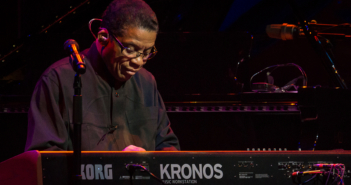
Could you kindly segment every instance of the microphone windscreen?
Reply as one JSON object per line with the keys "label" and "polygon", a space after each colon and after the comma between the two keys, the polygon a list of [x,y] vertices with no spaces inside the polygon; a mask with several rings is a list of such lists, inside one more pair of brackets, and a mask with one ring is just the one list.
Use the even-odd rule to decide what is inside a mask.
{"label": "microphone windscreen", "polygon": [[281,34],[282,24],[270,24],[272,25],[267,25],[266,27],[266,31],[267,35],[271,38],[281,39]]}
{"label": "microphone windscreen", "polygon": [[269,37],[278,39],[287,40],[291,40],[295,38],[298,34],[299,33],[298,28],[296,25],[289,24],[285,23],[281,24],[275,24],[267,25],[266,28],[266,32]]}
{"label": "microphone windscreen", "polygon": [[70,52],[71,48],[70,49],[70,45],[74,44],[76,46],[77,50],[79,50],[79,46],[77,42],[73,39],[67,39],[69,40],[65,41],[64,46],[64,50],[68,52]]}

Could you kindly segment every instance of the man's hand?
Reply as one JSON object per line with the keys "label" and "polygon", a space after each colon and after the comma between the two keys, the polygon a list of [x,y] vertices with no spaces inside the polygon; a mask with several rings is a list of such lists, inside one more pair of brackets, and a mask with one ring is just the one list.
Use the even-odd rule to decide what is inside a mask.
{"label": "man's hand", "polygon": [[132,145],[127,146],[125,149],[121,150],[123,151],[147,151],[143,148]]}

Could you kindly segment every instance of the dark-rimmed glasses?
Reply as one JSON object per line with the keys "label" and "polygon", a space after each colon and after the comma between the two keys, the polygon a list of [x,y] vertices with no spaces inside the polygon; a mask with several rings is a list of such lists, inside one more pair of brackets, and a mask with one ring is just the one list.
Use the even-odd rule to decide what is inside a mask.
{"label": "dark-rimmed glasses", "polygon": [[155,56],[157,52],[157,50],[155,46],[154,45],[150,53],[141,53],[134,50],[130,48],[126,47],[124,47],[122,43],[113,35],[112,35],[113,37],[117,42],[120,45],[122,54],[129,58],[137,58],[142,55],[143,55],[142,58],[144,60],[149,60]]}

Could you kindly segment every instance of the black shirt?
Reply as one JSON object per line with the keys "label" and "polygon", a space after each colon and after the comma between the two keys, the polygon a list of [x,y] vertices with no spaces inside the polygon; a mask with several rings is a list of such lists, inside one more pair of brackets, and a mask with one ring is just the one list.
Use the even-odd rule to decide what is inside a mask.
{"label": "black shirt", "polygon": [[[106,80],[104,72],[93,67],[96,57],[90,55],[88,50],[86,60],[86,73],[82,75],[83,118],[82,131],[82,143],[81,147],[83,151],[117,151],[122,150],[129,145],[133,145],[141,147],[148,151],[159,150],[180,150],[178,140],[171,128],[170,124],[163,101],[157,89],[156,83],[152,74],[143,68],[140,70],[120,87],[116,90],[110,81]],[[25,150],[73,150],[71,138],[73,137],[72,111],[74,90],[73,85],[75,73],[72,68],[67,57],[55,63],[46,70],[38,81],[32,96],[28,118],[28,128],[27,141]],[[96,50],[95,42],[89,50]]]}

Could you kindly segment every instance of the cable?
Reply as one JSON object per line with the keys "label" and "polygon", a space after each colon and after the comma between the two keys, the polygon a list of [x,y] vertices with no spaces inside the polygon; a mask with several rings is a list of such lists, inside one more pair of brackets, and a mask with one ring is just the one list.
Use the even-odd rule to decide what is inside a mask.
{"label": "cable", "polygon": [[127,163],[126,168],[128,171],[130,175],[130,179],[131,185],[133,185],[132,178],[133,172],[134,174],[135,169],[141,169],[149,173],[149,175],[150,175],[155,179],[164,185],[164,182],[155,175],[152,173],[147,169],[143,166],[142,165],[134,164],[128,164]]}
{"label": "cable", "polygon": [[[334,164],[314,164],[313,166],[317,168],[320,168],[320,170],[314,170],[301,172],[299,171],[292,173],[292,177],[293,183],[301,185],[303,185],[309,182],[314,179],[317,184],[320,180],[323,184],[327,185],[331,185],[335,184],[340,185],[344,185],[343,176],[344,178],[345,169],[345,165],[340,163],[336,163]],[[302,183],[301,182],[301,176],[303,176],[307,174],[313,174],[315,175],[311,178]],[[327,177],[325,181],[321,181],[323,180],[319,178],[315,178],[322,174],[322,175],[327,176]],[[328,181],[332,178],[332,176],[334,180],[331,182]],[[297,178],[297,183],[296,181]]]}
{"label": "cable", "polygon": [[276,68],[290,66],[294,66],[298,68],[303,76],[304,77],[303,82],[303,86],[307,86],[307,75],[303,69],[299,65],[292,63],[288,63],[286,64],[279,64],[270,66],[263,69],[253,75],[250,79],[250,88],[252,89],[251,83],[253,78],[257,75],[266,70],[274,67],[274,68],[271,72],[275,70]]}
{"label": "cable", "polygon": [[[301,185],[305,184],[316,178],[318,176],[323,173],[323,170],[310,170],[312,171],[308,171],[300,172],[301,171],[294,172],[292,173],[292,177],[293,183]],[[301,176],[308,175],[310,174],[313,175],[312,178],[311,178],[307,180],[302,183],[301,182]],[[298,182],[295,182],[295,181],[297,177]]]}
{"label": "cable", "polygon": [[251,84],[253,78],[257,75],[264,71],[273,67],[280,67],[284,65],[278,65],[280,64],[276,65],[275,65],[267,67],[259,71],[253,75],[250,79],[250,88],[252,91],[252,84],[251,86],[252,82]]}
{"label": "cable", "polygon": [[250,45],[249,49],[248,54],[240,59],[237,63],[234,75],[234,80],[236,81],[237,79],[237,75],[239,74],[237,74],[240,63],[244,62],[246,60],[251,58],[251,54],[253,43],[253,35],[251,35],[250,40]]}
{"label": "cable", "polygon": [[301,185],[305,184],[309,182],[318,176],[317,175],[316,173],[314,176],[311,176],[313,177],[307,180],[301,184],[299,185]]}
{"label": "cable", "polygon": [[[326,169],[328,170],[324,172],[323,175],[327,176],[327,177],[324,183],[326,185],[330,184],[331,185],[335,184],[340,185],[344,185],[343,176],[345,172],[345,165],[340,163],[337,163],[333,164],[317,164],[312,166],[319,168],[323,168],[320,170]],[[331,176],[333,176],[334,181],[330,182],[329,181]],[[295,173],[298,175],[303,174],[300,172]]]}
{"label": "cable", "polygon": [[333,165],[330,169],[329,173],[328,174],[328,175],[325,185],[327,185],[331,172],[330,171],[332,171],[333,167]]}
{"label": "cable", "polygon": [[91,33],[94,37],[96,40],[96,37],[94,33],[93,33],[91,29],[91,26],[94,20],[95,22],[96,20],[102,22],[102,19],[94,18],[90,20],[89,23],[89,29]]}

